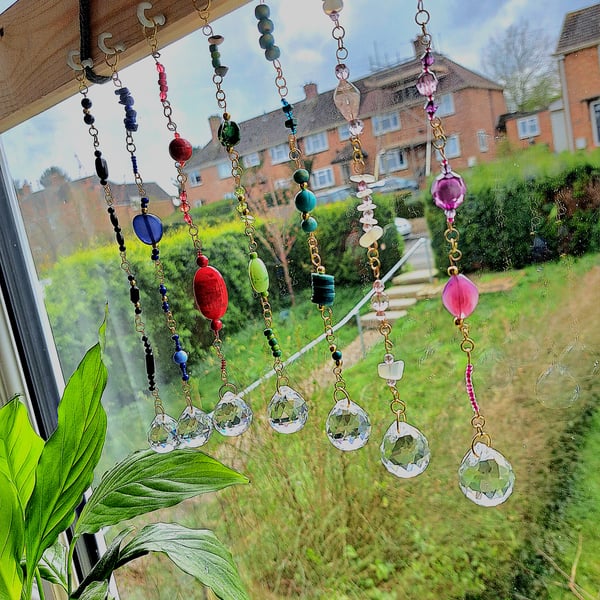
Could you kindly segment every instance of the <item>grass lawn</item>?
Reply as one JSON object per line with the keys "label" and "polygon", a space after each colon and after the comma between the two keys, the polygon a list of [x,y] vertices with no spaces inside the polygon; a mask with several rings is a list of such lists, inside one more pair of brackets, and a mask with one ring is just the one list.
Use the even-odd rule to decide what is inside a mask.
{"label": "grass lawn", "polygon": [[[332,405],[332,376],[308,395],[312,414],[302,433],[281,437],[268,428],[263,409],[273,391],[271,382],[252,395],[257,417],[251,433],[234,440],[212,440],[205,450],[243,471],[251,480],[251,486],[226,490],[210,500],[191,501],[161,516],[183,524],[212,527],[233,552],[252,599],[395,600],[482,600],[572,598],[552,582],[562,579],[539,552],[547,550],[555,564],[569,572],[581,531],[584,545],[577,573],[578,584],[597,595],[600,586],[598,513],[600,484],[598,464],[600,417],[596,410],[600,386],[594,371],[595,350],[600,348],[600,316],[593,293],[600,288],[600,269],[598,255],[489,276],[510,278],[516,283],[510,291],[482,295],[477,311],[469,320],[476,347],[474,354],[474,385],[494,446],[511,461],[517,476],[514,494],[498,508],[480,508],[464,498],[457,485],[457,467],[471,443],[470,410],[463,383],[465,360],[452,319],[436,299],[421,301],[393,328],[394,353],[407,364],[399,389],[408,406],[408,421],[429,437],[432,459],[428,469],[415,480],[399,480],[388,474],[379,462],[379,442],[393,419],[385,383],[375,375],[383,353],[379,343],[361,363],[345,371],[350,396],[369,412],[373,426],[370,443],[360,451],[345,454],[333,449],[323,434],[324,421]],[[192,582],[173,570],[166,560],[150,558],[124,570],[118,580],[125,598],[203,598]],[[301,392],[313,388],[313,369],[328,357],[322,346],[312,358],[290,370],[293,383]],[[562,359],[569,373],[544,387],[544,398],[536,398],[537,377]],[[297,335],[304,329],[304,313],[298,313]],[[580,386],[578,398],[571,404],[573,381]],[[294,348],[295,338],[285,333],[287,347]],[[251,343],[240,337],[241,353]],[[139,587],[142,578],[151,589]]]}

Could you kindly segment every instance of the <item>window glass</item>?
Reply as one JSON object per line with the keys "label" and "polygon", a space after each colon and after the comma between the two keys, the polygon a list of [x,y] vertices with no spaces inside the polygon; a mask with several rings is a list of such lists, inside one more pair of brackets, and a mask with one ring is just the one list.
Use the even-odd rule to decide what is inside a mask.
{"label": "window glass", "polygon": [[243,157],[243,165],[247,168],[255,167],[259,165],[260,163],[260,156],[258,152],[256,152],[247,155]]}
{"label": "window glass", "polygon": [[269,149],[269,153],[271,158],[271,162],[273,165],[285,162],[289,160],[289,148],[287,144],[280,144],[280,145],[273,147]]}
{"label": "window glass", "polygon": [[408,165],[406,161],[405,150],[398,148],[387,150],[380,156],[380,172],[383,174],[389,173],[403,169],[406,169]]}
{"label": "window glass", "polygon": [[519,136],[522,140],[523,139],[540,135],[539,120],[537,114],[531,117],[523,118],[517,120],[517,124]]}
{"label": "window glass", "polygon": [[440,117],[448,116],[454,114],[455,111],[454,106],[454,98],[452,93],[447,93],[439,96],[436,100],[438,104],[438,109],[436,114]]}
{"label": "window glass", "polygon": [[217,169],[218,175],[219,178],[224,179],[231,177],[231,165],[230,163],[222,162],[217,165]]}
{"label": "window glass", "polygon": [[194,187],[201,185],[202,185],[202,178],[200,172],[201,171],[195,170],[192,171],[188,173],[188,178],[190,182],[190,185]]}
{"label": "window glass", "polygon": [[481,130],[477,132],[477,139],[478,145],[480,152],[486,152],[489,150],[488,141],[488,134],[483,130]]}
{"label": "window glass", "polygon": [[372,118],[374,136],[375,135],[382,135],[389,132],[400,130],[400,118],[398,112],[394,112],[383,115],[377,115]]}
{"label": "window glass", "polygon": [[348,124],[347,123],[343,125],[342,125],[337,128],[338,133],[338,137],[340,141],[344,141],[350,139],[351,135],[350,133]]}
{"label": "window glass", "polygon": [[334,185],[333,169],[330,167],[313,171],[311,176],[311,180],[313,188],[317,190],[328,187]]}
{"label": "window glass", "polygon": [[307,136],[304,138],[305,154],[309,155],[324,151],[328,149],[328,145],[327,136],[326,132],[319,132],[319,133]]}

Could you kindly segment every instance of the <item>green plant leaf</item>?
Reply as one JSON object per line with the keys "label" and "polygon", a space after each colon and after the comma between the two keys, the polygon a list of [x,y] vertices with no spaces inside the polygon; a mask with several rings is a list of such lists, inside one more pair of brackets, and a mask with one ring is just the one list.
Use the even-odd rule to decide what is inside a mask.
{"label": "green plant leaf", "polygon": [[158,454],[150,450],[146,450],[130,455],[105,475],[87,502],[78,520],[75,530],[77,534],[97,532],[102,528],[155,510],[170,507],[188,498],[204,493],[216,491],[235,484],[248,483],[247,478],[203,453],[192,450],[179,450],[164,454]]}
{"label": "green plant leaf", "polygon": [[126,536],[134,529],[130,527],[118,534],[113,540],[106,551],[81,583],[79,587],[71,594],[71,598],[80,598],[85,590],[92,582],[101,581],[109,581],[112,573],[116,567],[119,557],[121,543]]}
{"label": "green plant leaf", "polygon": [[94,469],[100,457],[106,433],[106,415],[101,404],[101,398],[107,379],[106,369],[102,363],[100,344],[96,345],[89,350],[68,382],[58,409],[58,427],[45,445],[36,472],[36,483],[26,510],[25,529],[26,560],[28,581],[33,577],[35,568],[44,551],[56,541],[59,533],[72,523],[76,506],[80,503],[83,493],[92,483]]}
{"label": "green plant leaf", "polygon": [[29,420],[27,409],[18,398],[14,398],[0,409],[0,471],[15,485],[23,514],[34,487],[35,481],[35,471],[45,443],[35,432]]}
{"label": "green plant leaf", "polygon": [[23,574],[20,562],[24,545],[24,525],[23,514],[15,485],[4,473],[0,473],[0,597],[4,600],[19,600],[21,595]]}
{"label": "green plant leaf", "polygon": [[66,590],[68,589],[68,580],[67,567],[68,553],[66,548],[58,541],[44,551],[38,567],[40,575],[43,579],[61,587]]}
{"label": "green plant leaf", "polygon": [[157,523],[143,528],[127,545],[122,551],[119,566],[150,552],[161,552],[166,554],[180,569],[196,578],[204,585],[211,588],[221,600],[250,600],[244,588],[231,554],[221,543],[211,531],[189,529],[177,524]]}
{"label": "green plant leaf", "polygon": [[109,585],[107,581],[100,582],[94,582],[89,585],[79,598],[82,600],[106,600],[108,593],[108,589]]}

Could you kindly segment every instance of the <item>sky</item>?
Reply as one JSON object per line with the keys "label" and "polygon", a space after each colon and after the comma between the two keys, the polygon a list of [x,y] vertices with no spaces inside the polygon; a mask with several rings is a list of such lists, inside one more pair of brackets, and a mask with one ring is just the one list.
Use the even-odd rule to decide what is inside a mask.
{"label": "sky", "polygon": [[[424,5],[431,15],[430,26],[434,48],[467,67],[482,73],[481,54],[488,41],[514,23],[528,21],[535,28],[542,28],[553,41],[553,51],[566,13],[595,3],[591,0],[425,0]],[[83,123],[79,97],[74,97],[1,135],[13,180],[28,181],[39,190],[38,178],[48,166],[60,166],[73,180],[94,173],[91,140]],[[288,85],[290,103],[304,98],[303,85],[310,82],[317,83],[319,91],[333,89],[337,82],[334,73],[336,43],[331,37],[332,21],[322,12],[322,0],[267,0],[275,26],[275,42],[281,49],[281,62]],[[346,0],[339,20],[346,30],[345,43],[349,51],[348,64],[351,80],[414,54],[411,40],[420,32],[414,20],[416,0]],[[275,72],[259,47],[254,11],[256,0],[212,24],[214,31],[226,39],[221,47],[222,63],[230,68],[223,85],[232,119],[240,121],[280,107],[274,83]],[[161,61],[166,67],[173,114],[179,132],[195,146],[204,146],[210,139],[208,116],[222,112],[217,108],[207,41],[199,31],[161,50]],[[172,182],[175,171],[166,149],[173,136],[167,131],[158,96],[154,61],[146,59],[120,72],[121,79],[134,95],[140,128],[135,137],[140,170],[145,181],[156,181],[170,194],[176,193]],[[117,104],[113,84],[91,87],[89,95],[100,134],[100,148],[108,161],[111,180],[118,183],[132,181],[129,159],[124,147],[123,108]],[[12,2],[0,0],[0,11]]]}

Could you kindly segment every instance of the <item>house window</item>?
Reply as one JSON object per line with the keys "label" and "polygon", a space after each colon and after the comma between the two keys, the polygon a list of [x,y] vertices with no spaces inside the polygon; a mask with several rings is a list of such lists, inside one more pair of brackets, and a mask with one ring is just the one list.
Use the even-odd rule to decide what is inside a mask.
{"label": "house window", "polygon": [[191,187],[196,187],[202,185],[202,178],[200,172],[201,171],[196,170],[189,172],[188,178]]}
{"label": "house window", "polygon": [[483,130],[479,130],[477,133],[477,138],[479,150],[481,152],[487,152],[489,148],[488,145],[488,137],[487,133]]}
{"label": "house window", "polygon": [[390,132],[400,130],[400,118],[398,112],[394,112],[383,115],[374,116],[372,120],[373,124],[373,131],[376,136]]}
{"label": "house window", "polygon": [[379,170],[381,174],[385,174],[408,168],[405,151],[401,149],[397,148],[395,149],[391,149],[380,155],[379,160]]}
{"label": "house window", "polygon": [[453,93],[448,93],[439,96],[436,100],[438,105],[437,116],[442,117],[448,116],[454,114],[455,110],[453,98]]}
{"label": "house window", "polygon": [[247,155],[243,157],[243,164],[245,168],[250,168],[255,167],[260,165],[260,157],[258,151]]}
{"label": "house window", "polygon": [[231,164],[226,162],[222,162],[224,163],[220,163],[217,165],[218,177],[221,179],[225,179],[231,177]]}
{"label": "house window", "polygon": [[276,179],[274,182],[274,187],[276,190],[287,189],[291,184],[291,180],[286,178],[287,179]]}
{"label": "house window", "polygon": [[333,186],[334,182],[333,171],[331,167],[320,169],[313,172],[311,176],[311,182],[312,188],[316,190],[325,188]]}
{"label": "house window", "polygon": [[269,152],[272,164],[279,164],[285,162],[289,160],[289,149],[288,144],[284,143],[277,146],[270,148]]}
{"label": "house window", "polygon": [[341,141],[345,141],[349,139],[350,139],[351,135],[349,129],[349,125],[346,123],[337,128],[339,140]]}
{"label": "house window", "polygon": [[538,115],[534,115],[529,117],[523,118],[517,120],[517,124],[518,134],[520,139],[525,139],[536,136],[540,135],[539,122]]}
{"label": "house window", "polygon": [[[459,138],[458,134],[454,134],[447,137],[445,148],[445,152],[446,158],[455,158],[460,156],[461,152]],[[440,161],[442,158],[439,152],[440,151],[436,151],[437,160]]]}
{"label": "house window", "polygon": [[600,100],[594,102],[590,104],[591,113],[591,117],[594,139],[595,145],[600,145]]}
{"label": "house window", "polygon": [[340,170],[342,182],[346,182],[350,180],[351,172],[351,168],[350,163],[344,163],[340,165]]}
{"label": "house window", "polygon": [[321,132],[319,133],[307,136],[304,140],[305,152],[306,155],[309,155],[324,151],[328,149],[327,132]]}

